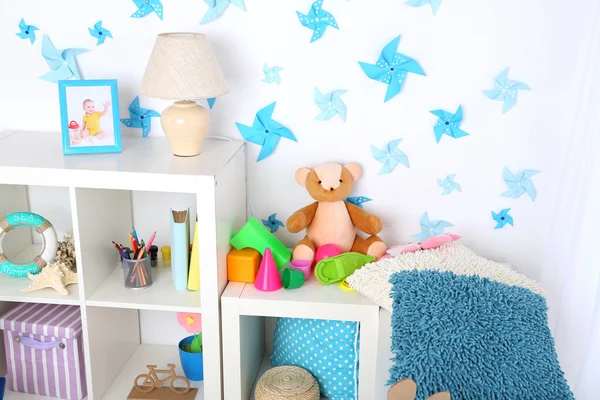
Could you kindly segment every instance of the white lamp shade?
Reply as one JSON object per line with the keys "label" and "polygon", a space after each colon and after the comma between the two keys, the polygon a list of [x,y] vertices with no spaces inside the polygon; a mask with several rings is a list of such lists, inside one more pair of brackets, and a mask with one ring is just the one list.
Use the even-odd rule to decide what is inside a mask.
{"label": "white lamp shade", "polygon": [[215,56],[205,35],[196,33],[166,33],[158,35],[141,83],[140,93],[150,97],[171,100],[191,100],[221,96],[229,92],[226,82]]}

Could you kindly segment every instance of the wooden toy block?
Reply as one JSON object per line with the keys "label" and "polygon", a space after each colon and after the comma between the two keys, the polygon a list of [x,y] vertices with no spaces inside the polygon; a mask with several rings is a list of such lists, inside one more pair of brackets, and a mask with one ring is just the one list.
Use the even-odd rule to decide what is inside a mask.
{"label": "wooden toy block", "polygon": [[238,282],[253,283],[255,280],[260,266],[261,258],[259,251],[249,248],[239,250],[234,249],[227,255],[227,263],[228,279],[229,281]]}

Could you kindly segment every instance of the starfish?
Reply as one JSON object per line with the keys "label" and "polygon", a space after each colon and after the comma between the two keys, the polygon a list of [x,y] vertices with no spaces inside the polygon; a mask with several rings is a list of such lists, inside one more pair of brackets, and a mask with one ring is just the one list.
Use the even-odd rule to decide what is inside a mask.
{"label": "starfish", "polygon": [[46,288],[52,288],[62,295],[67,295],[69,294],[66,288],[67,285],[78,283],[77,274],[72,271],[62,263],[50,263],[45,267],[43,268],[39,274],[33,274],[29,273],[28,278],[33,282],[29,285],[20,291],[26,293]]}

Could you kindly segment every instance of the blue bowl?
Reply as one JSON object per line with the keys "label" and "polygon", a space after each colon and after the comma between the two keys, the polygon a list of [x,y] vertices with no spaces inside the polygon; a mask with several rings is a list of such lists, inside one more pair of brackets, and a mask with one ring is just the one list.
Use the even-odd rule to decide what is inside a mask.
{"label": "blue bowl", "polygon": [[182,346],[191,344],[195,336],[190,336],[183,339],[179,342],[179,349],[180,359],[184,373],[187,378],[192,381],[203,381],[204,378],[203,373],[203,353],[192,353],[182,350]]}

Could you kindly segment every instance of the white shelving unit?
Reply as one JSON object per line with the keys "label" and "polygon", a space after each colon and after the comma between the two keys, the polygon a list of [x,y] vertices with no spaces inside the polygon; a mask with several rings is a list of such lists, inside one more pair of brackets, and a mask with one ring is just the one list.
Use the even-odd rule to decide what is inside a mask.
{"label": "white shelving unit", "polygon": [[[383,386],[381,377],[388,373],[376,365],[383,360],[380,346],[379,325],[380,308],[368,299],[357,292],[344,291],[336,285],[323,286],[312,276],[309,281],[298,289],[269,292],[258,291],[252,284],[230,282],[222,296],[222,320],[225,344],[223,352],[224,388],[224,400],[235,400],[251,398],[256,381],[270,365],[269,355],[266,351],[265,317],[285,317],[356,321],[360,322],[359,379],[359,399],[382,399],[386,397],[375,397],[375,393],[382,394]],[[389,347],[389,335],[386,341]]]}
{"label": "white shelving unit", "polygon": [[[70,286],[68,296],[62,296],[50,289],[26,294],[19,291],[27,284],[27,279],[0,276],[0,311],[4,312],[22,302],[69,304],[81,306],[89,400],[113,400],[126,398],[136,376],[145,371],[145,365],[174,363],[181,373],[177,346],[141,343],[140,310],[171,312],[184,311],[201,312],[203,317],[204,364],[205,380],[200,384],[197,399],[222,399],[221,329],[220,297],[227,284],[226,256],[230,249],[229,238],[246,221],[245,164],[245,147],[243,142],[207,140],[201,156],[186,158],[173,157],[165,138],[124,138],[122,154],[62,156],[61,137],[59,133],[0,132],[0,149],[4,155],[0,158],[0,214],[29,210],[26,189],[33,187],[39,192],[45,187],[63,191],[70,201],[71,221],[61,221],[63,225],[72,225],[76,242],[79,284]],[[170,205],[163,199],[182,194],[190,195],[197,210],[201,274],[199,292],[174,291],[168,267],[153,268],[154,284],[147,289],[136,291],[125,290],[112,240],[125,242],[131,226],[168,213]],[[153,207],[132,210],[132,199],[140,195],[157,197]],[[38,399],[34,396],[8,392],[6,400]],[[3,352],[0,349],[0,377],[6,370]],[[34,251],[32,240],[24,251]],[[52,217],[41,214],[52,222]],[[167,237],[169,232],[160,232]]]}

